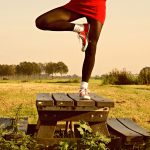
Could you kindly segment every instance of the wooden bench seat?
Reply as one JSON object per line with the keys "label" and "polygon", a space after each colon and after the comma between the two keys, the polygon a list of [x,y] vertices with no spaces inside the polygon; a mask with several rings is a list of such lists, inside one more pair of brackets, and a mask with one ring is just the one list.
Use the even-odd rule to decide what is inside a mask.
{"label": "wooden bench seat", "polygon": [[121,138],[121,145],[128,146],[133,146],[133,145],[138,147],[139,148],[146,145],[147,141],[150,140],[150,132],[147,130],[143,128],[133,121],[131,119],[127,118],[109,118],[111,119],[107,119],[108,131],[109,129],[110,134],[115,135]]}

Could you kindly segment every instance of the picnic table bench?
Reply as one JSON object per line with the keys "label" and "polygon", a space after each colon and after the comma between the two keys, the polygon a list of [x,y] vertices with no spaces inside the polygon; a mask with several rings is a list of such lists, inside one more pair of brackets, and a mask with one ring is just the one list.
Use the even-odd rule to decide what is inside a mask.
{"label": "picnic table bench", "polygon": [[72,125],[72,122],[78,122],[82,120],[83,120],[89,123],[90,127],[92,128],[94,132],[98,131],[108,136],[109,132],[107,128],[107,119],[110,107],[114,107],[114,103],[111,99],[104,98],[93,93],[90,94],[91,98],[91,100],[80,100],[78,93],[38,93],[36,99],[36,104],[39,117],[38,120],[36,130],[37,128],[37,139],[39,139],[39,141],[46,141],[46,139],[51,142],[49,143],[55,143],[58,141],[55,137],[55,133],[56,131],[59,127],[58,122],[65,122],[65,129],[66,131],[69,127],[71,131],[74,127],[74,125]]}
{"label": "picnic table bench", "polygon": [[116,144],[117,150],[124,149],[142,150],[146,150],[150,149],[150,131],[147,130],[140,126],[135,122],[131,119],[127,118],[108,118],[107,123],[108,129],[111,135],[114,135],[120,138]]}

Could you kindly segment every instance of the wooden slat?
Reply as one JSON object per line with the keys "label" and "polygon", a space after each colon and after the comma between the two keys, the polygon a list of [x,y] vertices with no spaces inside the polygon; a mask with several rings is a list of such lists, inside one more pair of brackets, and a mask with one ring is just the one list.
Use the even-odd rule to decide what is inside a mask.
{"label": "wooden slat", "polygon": [[74,106],[74,101],[70,98],[64,93],[53,93],[52,96],[54,98],[56,106]]}
{"label": "wooden slat", "polygon": [[105,121],[103,122],[89,122],[89,124],[92,129],[92,130],[94,133],[99,132],[101,134],[103,134],[107,136],[107,137],[110,136],[108,129],[106,124],[107,124]]}
{"label": "wooden slat", "polygon": [[54,134],[56,128],[57,122],[55,121],[44,120],[44,122],[38,120],[37,129],[38,130],[37,134],[37,138],[51,138],[55,135]]}
{"label": "wooden slat", "polygon": [[101,97],[93,93],[90,94],[92,100],[94,100],[96,104],[97,107],[114,107],[114,101],[106,98]]}
{"label": "wooden slat", "polygon": [[95,106],[95,102],[92,100],[80,100],[79,95],[78,93],[68,93],[68,96],[74,100],[76,106],[89,106],[90,107]]}
{"label": "wooden slat", "polygon": [[49,93],[38,93],[37,96],[36,100],[37,106],[54,106],[54,101],[51,94]]}
{"label": "wooden slat", "polygon": [[136,124],[135,122],[128,118],[117,118],[118,121],[125,125],[125,126],[133,131],[137,132],[138,133],[147,137],[150,137],[150,132],[149,132],[145,129]]}
{"label": "wooden slat", "polygon": [[112,119],[108,119],[107,122],[108,126],[112,128],[114,130],[123,135],[127,142],[128,140],[129,142],[132,141],[137,141],[138,139],[138,141],[143,139],[143,136],[142,135],[135,132],[126,127],[116,119],[114,118],[110,118]]}
{"label": "wooden slat", "polygon": [[63,111],[61,112],[66,111],[87,111],[85,112],[90,111],[107,111],[105,110],[109,111],[109,108],[107,107],[99,108],[95,106],[90,107],[88,106],[79,106],[75,107],[69,106],[65,107],[57,106],[51,106],[47,107],[38,107],[38,112],[45,111]]}
{"label": "wooden slat", "polygon": [[89,122],[89,121],[92,122],[100,122],[105,121],[107,120],[108,112],[109,111],[92,111],[86,112],[80,111],[82,112],[78,111],[69,111],[71,112],[65,111],[67,112],[63,111],[64,112],[58,111],[42,111],[40,112],[39,113],[39,117],[40,121],[44,122],[48,120],[57,121],[55,122],[60,121],[78,121],[83,120]]}

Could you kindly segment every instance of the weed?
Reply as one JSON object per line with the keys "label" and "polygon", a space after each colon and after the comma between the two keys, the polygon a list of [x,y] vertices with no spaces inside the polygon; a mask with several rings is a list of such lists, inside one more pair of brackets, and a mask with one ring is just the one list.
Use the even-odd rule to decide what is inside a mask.
{"label": "weed", "polygon": [[19,105],[16,111],[16,113],[13,123],[10,128],[10,130],[5,129],[7,128],[2,128],[2,125],[0,128],[0,150],[41,150],[43,146],[36,143],[38,142],[32,137],[30,135],[26,135],[25,132],[19,130],[18,125],[18,121],[22,118],[18,115],[20,114],[20,110],[22,109],[22,105],[23,104]]}
{"label": "weed", "polygon": [[99,133],[100,132],[93,133],[92,129],[91,128],[86,122],[82,121],[80,121],[78,125],[80,126],[77,128],[81,136],[81,140],[77,143],[68,141],[64,140],[66,141],[61,141],[59,144],[59,149],[62,150],[78,150],[76,149],[85,150],[108,150],[107,145],[110,141],[111,140],[104,135]]}

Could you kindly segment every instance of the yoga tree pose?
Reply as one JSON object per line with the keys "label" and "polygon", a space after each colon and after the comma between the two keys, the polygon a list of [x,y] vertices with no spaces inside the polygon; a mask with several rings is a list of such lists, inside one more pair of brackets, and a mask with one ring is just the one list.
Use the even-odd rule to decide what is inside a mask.
{"label": "yoga tree pose", "polygon": [[[97,44],[102,28],[103,24],[104,24],[106,8],[106,0],[71,0],[70,2],[63,6],[56,8],[45,13],[40,16],[36,19],[36,27],[42,30],[59,31],[72,31],[77,33],[81,39],[82,41],[82,51],[85,52],[85,56],[82,69],[82,79],[80,87],[79,92],[80,99],[85,99],[89,100],[90,96],[88,90],[88,82],[90,78],[94,65],[95,61],[95,57]],[[86,24],[76,24],[71,22],[75,20],[84,17],[88,20]]]}

